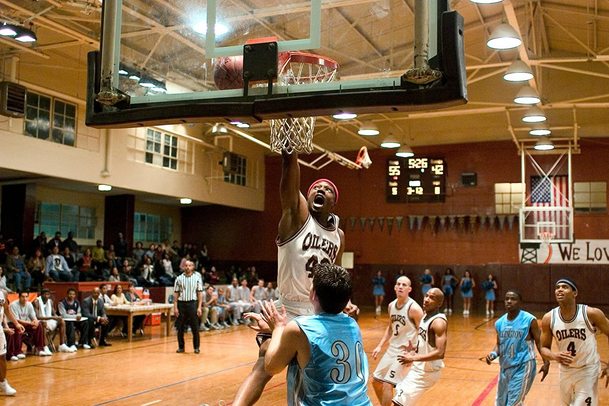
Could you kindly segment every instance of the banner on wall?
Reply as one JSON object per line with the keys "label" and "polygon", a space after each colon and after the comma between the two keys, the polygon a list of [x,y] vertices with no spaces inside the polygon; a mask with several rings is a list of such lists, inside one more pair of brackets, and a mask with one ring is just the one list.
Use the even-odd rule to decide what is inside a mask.
{"label": "banner on wall", "polygon": [[522,263],[559,264],[609,264],[609,240],[577,240],[572,243],[554,243],[546,245],[542,243],[536,248],[536,244],[521,244],[520,249],[520,257]]}

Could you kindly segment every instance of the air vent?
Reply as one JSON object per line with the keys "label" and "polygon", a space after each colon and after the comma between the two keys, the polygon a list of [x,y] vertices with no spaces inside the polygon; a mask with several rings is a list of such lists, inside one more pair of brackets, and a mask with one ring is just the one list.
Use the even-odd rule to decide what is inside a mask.
{"label": "air vent", "polygon": [[0,82],[0,115],[18,118],[24,117],[25,113],[26,97],[27,89],[23,86],[10,82],[2,81],[4,82]]}

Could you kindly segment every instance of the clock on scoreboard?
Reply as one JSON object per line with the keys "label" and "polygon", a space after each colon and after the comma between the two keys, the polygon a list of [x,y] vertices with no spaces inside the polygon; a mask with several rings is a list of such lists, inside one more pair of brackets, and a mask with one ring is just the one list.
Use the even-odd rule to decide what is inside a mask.
{"label": "clock on scoreboard", "polygon": [[405,158],[393,157],[387,160],[387,202],[444,202],[445,198],[446,170],[446,165],[443,158],[416,157]]}

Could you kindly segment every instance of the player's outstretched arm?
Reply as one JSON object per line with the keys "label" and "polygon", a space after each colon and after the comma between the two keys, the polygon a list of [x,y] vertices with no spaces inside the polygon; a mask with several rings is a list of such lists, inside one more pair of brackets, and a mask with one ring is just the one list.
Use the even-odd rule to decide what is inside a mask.
{"label": "player's outstretched arm", "polygon": [[530,336],[535,341],[535,345],[543,359],[543,365],[539,371],[542,375],[541,379],[542,383],[549,371],[550,361],[544,357],[542,350],[541,341],[541,331],[537,319],[532,319],[530,327]]}
{"label": "player's outstretched arm", "polygon": [[298,162],[298,155],[295,153],[289,154],[284,151],[282,154],[282,173],[280,183],[280,196],[282,211],[282,216],[279,225],[278,234],[280,241],[284,241],[295,233],[305,221],[308,215],[308,209],[306,200],[300,191],[300,168]]}
{"label": "player's outstretched arm", "polygon": [[[609,321],[603,312],[603,311],[597,308],[588,307],[587,314],[588,312],[588,318],[597,329],[598,329],[609,338]],[[602,370],[601,378],[605,377],[605,387],[609,386],[609,364],[606,363],[603,372]]]}

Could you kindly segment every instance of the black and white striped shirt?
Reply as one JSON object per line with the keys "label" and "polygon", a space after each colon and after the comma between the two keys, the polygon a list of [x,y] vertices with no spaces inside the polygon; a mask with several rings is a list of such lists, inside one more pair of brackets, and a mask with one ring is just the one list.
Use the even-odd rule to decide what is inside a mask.
{"label": "black and white striped shirt", "polygon": [[197,292],[203,292],[203,285],[201,276],[198,272],[193,272],[193,274],[189,277],[184,273],[177,277],[175,283],[174,288],[174,292],[180,292],[178,301],[190,301],[197,300]]}

